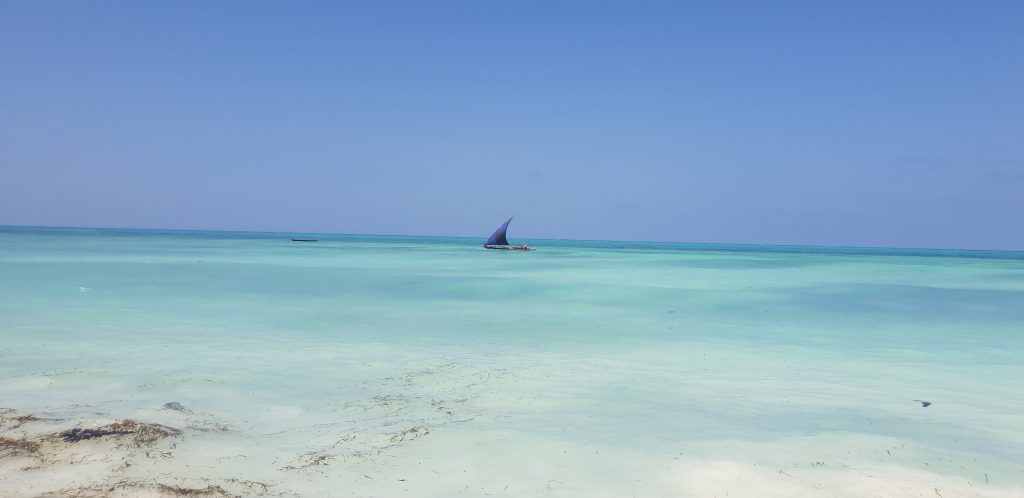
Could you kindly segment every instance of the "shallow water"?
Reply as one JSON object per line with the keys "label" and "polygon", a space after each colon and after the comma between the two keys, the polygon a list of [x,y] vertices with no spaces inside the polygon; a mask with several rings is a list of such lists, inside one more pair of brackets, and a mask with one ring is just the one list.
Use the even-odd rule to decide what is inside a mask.
{"label": "shallow water", "polygon": [[[537,252],[486,251],[476,239],[318,235],[319,243],[292,243],[290,234],[20,228],[0,226],[0,406],[69,419],[106,416],[162,423],[186,431],[171,458],[121,471],[126,478],[181,483],[222,483],[231,479],[267,482],[269,495],[296,496],[745,496],[1024,496],[1024,360],[1024,253],[536,240]],[[192,413],[162,408],[176,401]]]}

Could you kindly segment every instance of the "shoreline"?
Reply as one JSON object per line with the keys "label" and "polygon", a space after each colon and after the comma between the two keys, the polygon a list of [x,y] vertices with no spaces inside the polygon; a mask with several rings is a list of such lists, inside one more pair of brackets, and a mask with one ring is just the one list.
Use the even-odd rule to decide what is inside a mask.
{"label": "shoreline", "polygon": [[0,478],[7,497],[50,497],[67,496],[83,498],[92,497],[217,497],[260,496],[252,488],[269,489],[270,485],[258,482],[236,480],[212,483],[205,479],[174,477],[160,479],[136,477],[129,472],[133,467],[153,466],[163,460],[174,458],[174,452],[182,441],[186,431],[160,424],[141,422],[125,418],[98,417],[83,419],[69,419],[51,418],[8,408],[0,408]]}
{"label": "shoreline", "polygon": [[[200,430],[100,415],[65,420],[3,407],[0,411],[0,485],[8,497],[141,498],[279,496],[316,496],[331,488],[329,495],[390,496],[400,492],[414,496],[447,496],[463,493],[470,488],[457,486],[458,482],[412,468],[409,460],[385,466],[393,475],[376,474],[365,465],[374,459],[355,462],[326,453],[310,452],[304,464],[277,468],[295,478],[287,481],[247,479],[241,476],[213,478],[225,468],[209,466],[210,472],[200,472],[176,454]],[[884,452],[892,456],[899,452],[917,452],[892,438],[859,439],[840,434],[822,434],[766,443],[724,439],[716,450],[694,448],[695,453],[683,452],[671,458],[669,467],[650,482],[633,484],[636,496],[738,496],[756,494],[767,497],[815,497],[827,492],[831,496],[918,496],[1007,498],[1021,495],[1024,487],[999,485],[984,474],[985,482],[975,482],[893,463],[871,462],[833,452],[840,448],[863,449],[885,445]],[[590,493],[600,482],[576,483],[547,479],[541,472],[533,482],[519,481],[517,486],[492,489],[490,494],[517,496],[549,495],[554,496],[615,496],[606,492]],[[621,486],[615,476],[635,473],[640,463],[622,455],[597,455],[609,449],[597,444],[587,466],[607,469],[600,479]],[[488,437],[498,469],[515,461],[502,451],[524,443],[510,441],[514,433],[494,432]],[[565,458],[557,456],[557,440],[537,439],[529,445],[540,459],[556,465]],[[427,427],[396,432],[389,440],[392,446],[403,446],[432,433]],[[766,460],[782,451],[793,453],[791,457],[818,455],[818,460],[781,467]],[[464,465],[466,460],[457,452],[443,456],[447,464]],[[164,409],[190,416],[188,408],[173,402],[165,404]],[[422,458],[433,450],[419,447],[411,451],[413,458]],[[400,475],[423,484],[423,488],[410,487]],[[245,467],[248,473],[266,473],[267,469]],[[340,442],[347,443],[366,435],[359,434]],[[472,476],[473,482],[484,483],[483,476]],[[521,474],[523,469],[505,468]],[[480,457],[480,449],[470,451]]]}

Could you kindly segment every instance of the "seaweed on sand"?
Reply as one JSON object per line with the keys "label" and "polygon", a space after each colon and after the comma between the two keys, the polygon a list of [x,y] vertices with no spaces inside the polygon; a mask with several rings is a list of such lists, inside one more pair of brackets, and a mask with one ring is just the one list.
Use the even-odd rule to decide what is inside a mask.
{"label": "seaweed on sand", "polygon": [[298,465],[290,465],[282,467],[281,470],[300,470],[329,465],[334,460],[335,456],[312,451],[300,456],[301,463]]}
{"label": "seaweed on sand", "polygon": [[13,438],[6,436],[0,435],[0,456],[32,455],[37,453],[40,447],[40,443],[23,437],[19,438]]}
{"label": "seaweed on sand", "polygon": [[418,426],[396,433],[392,434],[389,440],[392,443],[399,443],[407,440],[411,441],[420,438],[429,434],[430,430],[425,427]]}
{"label": "seaweed on sand", "polygon": [[235,478],[229,478],[225,482],[237,484],[247,488],[254,493],[263,494],[269,491],[269,490],[274,484],[258,481]]}
{"label": "seaweed on sand", "polygon": [[96,428],[86,429],[77,428],[69,429],[52,435],[68,443],[76,443],[81,441],[111,436],[130,436],[130,440],[137,446],[147,445],[164,438],[181,434],[180,430],[158,424],[146,424],[127,419]]}
{"label": "seaweed on sand", "polygon": [[219,486],[213,485],[209,485],[204,488],[188,488],[177,486],[158,484],[158,488],[160,492],[174,496],[210,496],[231,497],[235,496]]}
{"label": "seaweed on sand", "polygon": [[132,496],[146,491],[155,492],[162,497],[209,497],[234,498],[238,495],[230,493],[218,485],[208,485],[204,488],[191,488],[180,486],[156,483],[151,484],[129,481],[121,481],[112,484],[102,485],[92,485],[71,489],[65,489],[54,495],[47,494],[42,496],[55,496],[76,498],[118,496]]}
{"label": "seaweed on sand", "polygon": [[16,410],[5,408],[0,408],[0,428],[9,430],[18,428],[27,423],[36,421],[45,420],[31,414],[22,414],[18,415]]}

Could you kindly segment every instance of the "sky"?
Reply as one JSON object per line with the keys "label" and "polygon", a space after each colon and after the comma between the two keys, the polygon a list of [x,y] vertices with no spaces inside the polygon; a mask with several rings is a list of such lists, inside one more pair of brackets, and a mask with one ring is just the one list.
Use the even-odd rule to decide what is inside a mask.
{"label": "sky", "polygon": [[1024,1],[791,2],[397,1],[272,2],[268,1],[70,2],[0,1],[0,224],[479,236],[483,238],[514,213],[510,241],[546,238],[1024,250]]}

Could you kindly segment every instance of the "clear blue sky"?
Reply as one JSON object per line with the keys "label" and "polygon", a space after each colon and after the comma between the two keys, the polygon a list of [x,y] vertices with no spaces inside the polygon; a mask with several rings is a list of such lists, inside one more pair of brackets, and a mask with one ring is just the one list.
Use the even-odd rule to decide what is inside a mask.
{"label": "clear blue sky", "polygon": [[518,214],[509,236],[515,241],[532,237],[888,246],[1024,249],[1024,1],[747,2],[160,2],[0,1],[0,224],[460,235],[486,236],[510,214]]}

